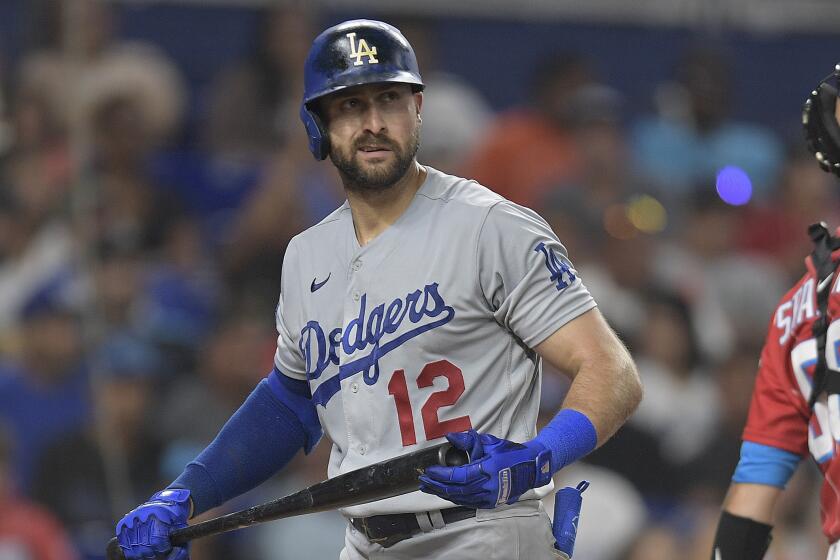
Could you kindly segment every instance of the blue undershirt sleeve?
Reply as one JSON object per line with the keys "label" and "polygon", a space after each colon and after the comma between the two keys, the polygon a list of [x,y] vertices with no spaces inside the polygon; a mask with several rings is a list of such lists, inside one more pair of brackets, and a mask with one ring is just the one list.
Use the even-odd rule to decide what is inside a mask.
{"label": "blue undershirt sleeve", "polygon": [[309,391],[307,382],[290,379],[274,368],[267,378],[262,380],[243,404],[230,418],[213,441],[198,457],[188,464],[180,476],[169,487],[190,489],[195,516],[255,487],[283,468],[301,448],[308,454],[321,437],[321,427]]}
{"label": "blue undershirt sleeve", "polygon": [[784,489],[800,461],[801,457],[793,453],[769,446],[748,441],[744,441],[741,448],[740,459],[732,479],[736,483],[747,483],[768,485]]}

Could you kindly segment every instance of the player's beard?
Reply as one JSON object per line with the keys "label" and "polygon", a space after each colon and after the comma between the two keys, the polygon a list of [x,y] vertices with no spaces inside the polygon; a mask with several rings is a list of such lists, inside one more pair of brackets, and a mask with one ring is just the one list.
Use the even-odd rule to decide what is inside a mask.
{"label": "player's beard", "polygon": [[[370,134],[354,143],[350,154],[334,146],[330,151],[330,159],[339,171],[345,186],[348,190],[374,192],[387,190],[399,181],[406,173],[413,161],[420,146],[420,126],[418,122],[404,147],[400,146],[386,135],[376,135]],[[371,142],[387,147],[394,155],[393,161],[388,164],[364,164],[358,160],[358,147]]]}

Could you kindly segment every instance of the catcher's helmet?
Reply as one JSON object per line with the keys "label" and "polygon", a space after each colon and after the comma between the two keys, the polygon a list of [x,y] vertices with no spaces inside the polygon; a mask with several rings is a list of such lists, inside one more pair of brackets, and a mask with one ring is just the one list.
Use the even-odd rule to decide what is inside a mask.
{"label": "catcher's helmet", "polygon": [[300,115],[306,129],[309,140],[309,147],[316,159],[324,160],[329,152],[329,139],[322,122],[312,104],[319,98],[355,85],[384,82],[396,82],[410,84],[415,92],[424,88],[414,52],[411,46],[398,29],[384,22],[360,19],[347,21],[323,31],[314,41],[306,60],[304,70],[304,92]]}
{"label": "catcher's helmet", "polygon": [[838,88],[829,83],[833,77],[840,86],[840,64],[837,64],[833,73],[823,79],[820,83],[810,94],[804,105],[802,119],[808,148],[814,154],[822,169],[840,176],[840,126],[835,115],[835,104],[839,102],[838,97]]}

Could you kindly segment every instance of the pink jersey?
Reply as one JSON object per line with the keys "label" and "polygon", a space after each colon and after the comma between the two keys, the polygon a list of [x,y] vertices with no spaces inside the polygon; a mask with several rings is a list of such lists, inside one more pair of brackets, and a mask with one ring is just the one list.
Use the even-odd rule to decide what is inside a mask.
{"label": "pink jersey", "polygon": [[[809,257],[807,261],[808,271],[782,299],[773,316],[762,353],[748,420],[743,433],[744,440],[774,447],[803,456],[810,452],[825,477],[821,491],[821,513],[824,533],[831,543],[840,539],[840,459],[837,455],[840,438],[840,394],[827,398],[823,395],[811,412],[808,405],[817,355],[817,344],[812,335],[812,324],[819,315],[816,293],[817,278]],[[837,274],[828,280],[832,283],[828,315],[834,319],[827,332],[826,345],[826,358],[829,368],[840,369],[840,284]]]}

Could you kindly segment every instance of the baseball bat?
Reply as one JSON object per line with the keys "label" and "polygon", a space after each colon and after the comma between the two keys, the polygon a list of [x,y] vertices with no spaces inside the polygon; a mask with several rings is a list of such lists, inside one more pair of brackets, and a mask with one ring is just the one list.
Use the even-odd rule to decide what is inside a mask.
{"label": "baseball bat", "polygon": [[[426,468],[433,465],[456,466],[470,462],[468,455],[448,442],[367,466],[318,483],[293,494],[243,510],[218,517],[170,532],[170,541],[175,547],[195,539],[247,527],[258,523],[366,503],[400,495],[418,490],[418,475],[423,473]],[[125,558],[116,538],[112,538],[108,543],[106,553],[108,560],[124,560]]]}

